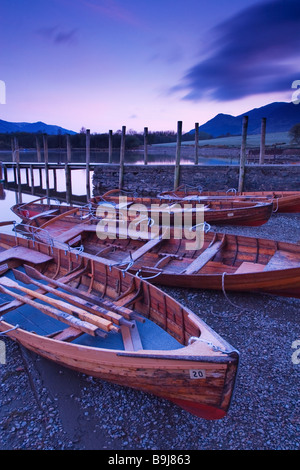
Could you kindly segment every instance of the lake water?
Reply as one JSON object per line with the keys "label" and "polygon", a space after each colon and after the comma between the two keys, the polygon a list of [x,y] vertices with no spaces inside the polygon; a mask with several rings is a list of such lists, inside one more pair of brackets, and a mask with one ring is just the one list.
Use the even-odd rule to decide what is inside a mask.
{"label": "lake water", "polygon": [[[37,194],[33,194],[19,193],[16,191],[9,189],[5,189],[4,185],[0,183],[0,221],[15,221],[20,224],[21,220],[11,210],[12,206],[17,203],[26,203],[35,200],[41,196]],[[74,170],[72,173],[72,194],[80,196],[85,195],[86,189],[86,181],[85,170]],[[63,169],[57,171],[57,190],[60,192],[66,192],[65,181],[65,174]],[[0,232],[10,233],[14,233],[12,225],[0,227]],[[8,169],[7,173],[8,175],[8,182],[13,182],[14,178],[13,169]],[[34,170],[35,185],[39,184],[39,170]],[[49,177],[50,187],[53,187],[53,175],[51,171],[49,171]],[[21,177],[22,183],[25,183],[25,170],[21,170]],[[92,189],[92,171],[90,183]],[[52,203],[58,203],[54,200],[51,200]]]}
{"label": "lake water", "polygon": [[[230,155],[226,157],[219,155],[217,150],[211,152],[212,149],[199,149],[199,155],[198,159],[199,165],[234,164],[238,164],[238,159],[235,152],[232,151]],[[150,148],[148,151],[148,164],[175,164],[175,147],[158,148]],[[141,150],[129,151],[125,152],[125,164],[144,165],[144,153],[142,149]],[[64,163],[68,160],[65,149],[59,150],[50,150],[48,152],[48,159],[49,163]],[[184,146],[181,151],[181,164],[194,164],[194,150],[189,146]],[[91,163],[108,163],[108,152],[99,150],[95,151],[91,150],[90,155],[90,159]],[[37,162],[37,156],[36,151],[26,150],[19,150],[20,163],[31,162]],[[72,162],[77,163],[85,163],[86,159],[85,150],[72,150]],[[0,151],[0,161],[12,161],[12,151]],[[120,160],[120,151],[114,151],[112,154],[112,163],[118,164]],[[210,150],[209,154],[205,154]],[[42,158],[43,160],[43,151]]]}

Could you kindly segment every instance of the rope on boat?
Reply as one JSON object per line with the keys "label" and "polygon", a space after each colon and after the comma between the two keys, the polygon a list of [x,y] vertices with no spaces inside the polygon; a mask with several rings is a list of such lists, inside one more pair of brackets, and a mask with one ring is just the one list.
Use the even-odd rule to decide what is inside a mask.
{"label": "rope on boat", "polygon": [[[53,253],[53,247],[61,248],[65,251],[65,255],[67,252],[71,252],[75,253],[77,258],[84,251],[84,247],[82,244],[78,247],[72,247],[66,243],[60,242],[54,239],[46,229],[41,228],[26,224],[17,225],[15,221],[13,222],[14,226],[15,238],[17,242],[18,234],[25,238],[30,239],[33,243],[33,247],[35,244],[35,242],[40,242],[49,245],[52,253]],[[43,236],[38,237],[39,233]]]}
{"label": "rope on boat", "polygon": [[150,217],[144,217],[143,219],[139,220],[136,222],[135,221],[135,226],[137,226],[142,222],[147,221],[147,226],[152,227],[154,224],[154,219]]}
{"label": "rope on boat", "polygon": [[224,354],[229,354],[229,352],[220,348],[220,347],[215,345],[211,342],[207,340],[205,340],[201,338],[192,336],[192,337],[189,338],[188,343],[189,345],[197,341],[206,343],[207,345],[211,347],[213,351],[220,352]]}
{"label": "rope on boat", "polygon": [[[9,332],[18,329],[16,328],[20,328],[19,327],[18,323],[17,325],[5,331],[1,332],[0,331],[0,336],[4,335]],[[0,322],[3,321],[3,317],[0,317]]]}
{"label": "rope on boat", "polygon": [[230,192],[234,192],[235,195],[237,192],[238,191],[234,188],[231,188],[227,190],[226,193],[226,194]]}
{"label": "rope on boat", "polygon": [[205,221],[206,222],[202,222],[191,227],[189,227],[189,231],[191,231],[201,225],[203,225],[203,229],[205,233],[208,233],[211,229],[211,225],[209,224]]}
{"label": "rope on boat", "polygon": [[187,189],[190,188],[191,190],[195,190],[201,193],[203,191],[203,187],[201,185],[195,186],[189,184],[185,184],[183,185],[178,187],[177,190],[178,190],[182,187],[184,187],[184,192],[187,193]]}
{"label": "rope on boat", "polygon": [[150,279],[152,279],[157,277],[162,273],[160,272],[155,274],[155,275],[148,277],[144,277],[140,275],[140,272],[143,270],[139,269],[136,274],[136,277],[140,278],[142,280],[146,280],[146,281]]}
{"label": "rope on boat", "polygon": [[233,307],[243,310],[248,311],[248,309],[244,308],[241,307],[235,304],[229,299],[227,294],[225,290],[225,275],[228,273],[224,272],[222,274],[222,290],[224,295],[226,299]]}
{"label": "rope on boat", "polygon": [[276,207],[277,208],[273,209],[273,213],[276,213],[278,211],[279,205],[279,198],[275,198],[274,197],[273,202],[274,204],[274,199],[276,200]]}
{"label": "rope on boat", "polygon": [[[123,277],[125,277],[125,273],[131,268],[134,263],[134,259],[133,261],[132,257],[130,252],[130,256],[131,260],[128,263],[126,267],[122,269],[121,270]],[[112,266],[117,267],[119,267],[125,264],[126,263],[121,262],[120,263],[112,264],[114,265],[109,265],[109,266],[110,272],[112,267]]]}

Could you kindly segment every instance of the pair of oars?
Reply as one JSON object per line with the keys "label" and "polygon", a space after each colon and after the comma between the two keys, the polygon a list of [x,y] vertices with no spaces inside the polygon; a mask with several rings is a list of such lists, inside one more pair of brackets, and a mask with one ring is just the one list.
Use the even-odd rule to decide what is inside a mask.
{"label": "pair of oars", "polygon": [[134,327],[134,324],[130,323],[131,320],[135,320],[144,323],[146,319],[129,308],[118,305],[111,301],[89,293],[76,289],[61,281],[47,277],[31,266],[24,265],[25,270],[30,278],[45,281],[49,284],[66,291],[74,297],[79,297],[86,302],[96,305],[99,312],[105,318],[111,319],[118,324],[123,324],[132,328]]}
{"label": "pair of oars", "polygon": [[[52,317],[89,334],[93,336],[98,336],[107,337],[106,332],[118,332],[119,328],[115,326],[112,322],[103,318],[90,313],[84,309],[70,304],[62,300],[50,298],[40,292],[29,289],[6,277],[0,278],[0,291],[13,297],[21,302],[29,305]],[[22,282],[33,284],[42,289],[54,294],[59,297],[61,293],[50,287],[39,283],[32,280],[24,273],[14,270],[15,277]],[[51,307],[34,301],[30,298],[18,294],[8,289],[8,287],[19,290],[32,297],[51,305]],[[70,296],[64,295],[64,300],[73,300]]]}
{"label": "pair of oars", "polygon": [[50,284],[53,281],[56,288],[38,282],[33,279],[35,277],[39,277],[43,278],[44,276],[33,268],[26,266],[25,268],[27,273],[32,275],[30,276],[13,268],[14,277],[25,284],[32,284],[53,294],[74,305],[75,309],[71,306],[71,310],[76,312],[76,308],[80,310],[84,309],[86,318],[88,320],[92,323],[96,322],[97,325],[107,331],[120,331],[117,326],[112,325],[112,321],[118,325],[124,325],[134,329],[135,324],[131,321],[126,320],[120,315],[99,306],[96,308],[88,305],[84,299],[80,298],[80,294],[78,289],[71,288],[72,295],[58,290],[56,289],[59,287],[66,289],[68,286],[64,284],[60,285],[59,281],[50,280]]}

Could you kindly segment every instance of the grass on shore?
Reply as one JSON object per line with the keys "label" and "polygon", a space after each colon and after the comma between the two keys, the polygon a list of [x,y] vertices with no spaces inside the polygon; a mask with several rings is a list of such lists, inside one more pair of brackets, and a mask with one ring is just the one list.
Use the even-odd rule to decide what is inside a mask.
{"label": "grass on shore", "polygon": [[[199,146],[210,146],[214,147],[218,146],[222,147],[225,146],[229,148],[240,148],[242,140],[242,136],[229,136],[231,137],[226,137],[204,140],[199,140]],[[299,147],[292,144],[288,132],[280,132],[276,133],[266,133],[266,146],[273,146],[275,145],[279,148],[284,148]],[[247,135],[247,148],[256,148],[260,146],[260,141],[261,137],[260,133],[255,135]],[[190,145],[194,145],[194,140],[182,142],[182,145],[186,146]],[[176,146],[176,142],[172,143],[158,144],[156,145],[163,146]]]}

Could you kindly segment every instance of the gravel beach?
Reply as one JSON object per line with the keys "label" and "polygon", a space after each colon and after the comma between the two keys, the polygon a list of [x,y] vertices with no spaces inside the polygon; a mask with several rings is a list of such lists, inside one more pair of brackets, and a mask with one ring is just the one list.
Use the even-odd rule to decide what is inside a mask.
{"label": "gravel beach", "polygon": [[[220,292],[162,288],[169,294],[188,307],[240,352],[240,365],[235,392],[229,414],[221,421],[208,421],[192,416],[171,403],[135,390],[124,388],[68,370],[32,354],[5,337],[1,337],[6,346],[6,364],[0,364],[0,450],[182,450],[300,450],[300,346],[295,347],[295,341],[300,341],[300,300],[267,295],[229,293],[227,298]],[[211,227],[216,230],[290,241],[300,241],[300,214],[274,214],[267,224],[257,228],[221,227]]]}

